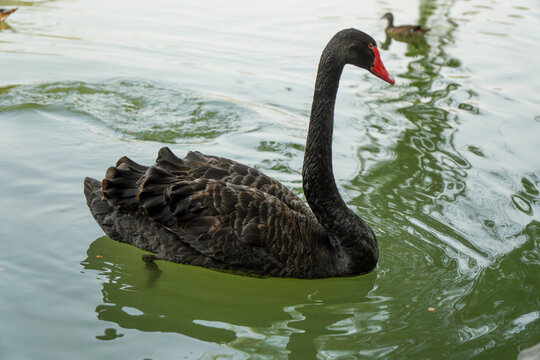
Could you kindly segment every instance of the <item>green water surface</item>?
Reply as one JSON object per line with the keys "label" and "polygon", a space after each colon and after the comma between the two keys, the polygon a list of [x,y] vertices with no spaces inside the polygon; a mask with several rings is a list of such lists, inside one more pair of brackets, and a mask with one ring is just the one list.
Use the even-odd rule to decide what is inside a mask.
{"label": "green water surface", "polygon": [[[80,0],[0,1],[0,8],[20,7],[0,28],[0,359],[516,359],[523,350],[540,343],[540,39],[540,4],[533,0],[328,1],[280,0],[268,3],[241,1],[199,1],[115,2]],[[123,154],[147,165],[153,162],[160,147],[169,146],[181,157],[188,149],[223,156],[254,166],[302,194],[301,167],[315,73],[321,50],[334,33],[349,26],[362,29],[377,39],[384,64],[397,81],[393,88],[363,70],[346,67],[341,83],[335,113],[334,168],[339,190],[350,207],[374,229],[380,244],[380,261],[375,272],[353,278],[309,280],[246,277],[183,265],[159,262],[154,266],[141,262],[141,250],[105,238],[86,207],[81,185],[85,175],[99,178]],[[407,43],[385,37],[382,13],[393,11],[397,23],[418,23],[433,28],[424,38]]]}

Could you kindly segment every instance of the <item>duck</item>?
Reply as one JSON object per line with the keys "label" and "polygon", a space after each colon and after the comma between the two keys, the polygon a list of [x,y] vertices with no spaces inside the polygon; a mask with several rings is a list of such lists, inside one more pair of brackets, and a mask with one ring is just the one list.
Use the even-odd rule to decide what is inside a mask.
{"label": "duck", "polygon": [[302,169],[303,189],[307,205],[300,197],[277,180],[252,167],[227,158],[190,151],[182,158],[178,157],[167,147],[160,148],[155,164],[149,166],[141,165],[125,156],[119,159],[114,166],[108,168],[102,181],[87,177],[84,181],[84,192],[91,214],[108,237],[117,241],[130,244],[148,252],[142,259],[147,262],[162,260],[252,276],[306,278],[348,277],[368,273],[376,267],[379,254],[378,242],[375,233],[365,221],[348,207],[340,194],[333,175],[332,156],[332,140],[335,104],[341,75],[346,64],[361,68],[392,85],[396,83],[383,64],[375,40],[368,34],[352,28],[340,31],[331,38],[322,52],[317,72]]}
{"label": "duck", "polygon": [[18,10],[18,8],[15,8],[11,9],[0,9],[0,22],[4,21],[6,18],[17,10]]}
{"label": "duck", "polygon": [[389,35],[399,37],[411,37],[418,36],[422,35],[432,29],[429,28],[425,28],[418,25],[406,25],[394,26],[393,24],[394,18],[392,12],[386,12],[380,19],[387,19],[387,26],[385,32]]}

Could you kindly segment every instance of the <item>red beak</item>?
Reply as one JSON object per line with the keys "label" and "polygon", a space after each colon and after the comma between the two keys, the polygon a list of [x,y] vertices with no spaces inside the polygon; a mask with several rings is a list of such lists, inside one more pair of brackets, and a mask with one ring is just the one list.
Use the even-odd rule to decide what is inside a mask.
{"label": "red beak", "polygon": [[373,65],[370,69],[369,71],[374,75],[391,84],[392,85],[394,85],[395,81],[393,78],[391,78],[386,69],[380,58],[380,56],[378,50],[376,46],[373,46],[372,49],[374,53],[375,57]]}

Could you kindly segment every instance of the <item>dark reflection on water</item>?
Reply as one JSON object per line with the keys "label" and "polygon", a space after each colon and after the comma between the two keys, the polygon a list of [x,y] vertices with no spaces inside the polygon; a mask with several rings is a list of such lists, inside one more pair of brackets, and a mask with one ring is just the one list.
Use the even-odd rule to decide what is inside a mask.
{"label": "dark reflection on water", "polygon": [[[363,327],[367,332],[378,331],[368,324],[385,313],[378,310],[380,299],[371,299],[369,294],[374,288],[375,274],[354,278],[306,281],[290,279],[265,279],[226,274],[215,271],[165,262],[158,262],[150,267],[141,260],[142,251],[130,246],[118,243],[106,237],[101,237],[92,243],[87,252],[87,257],[82,263],[85,269],[97,271],[102,282],[103,303],[95,308],[99,320],[115,323],[121,328],[152,332],[173,332],[212,343],[225,344],[233,349],[267,358],[316,358],[317,346],[314,339],[325,342],[335,336],[347,337],[353,324],[359,332]],[[96,334],[97,339],[111,340],[122,336],[122,331],[113,330],[108,324],[102,334]],[[355,316],[357,303],[365,303],[374,313]]]}

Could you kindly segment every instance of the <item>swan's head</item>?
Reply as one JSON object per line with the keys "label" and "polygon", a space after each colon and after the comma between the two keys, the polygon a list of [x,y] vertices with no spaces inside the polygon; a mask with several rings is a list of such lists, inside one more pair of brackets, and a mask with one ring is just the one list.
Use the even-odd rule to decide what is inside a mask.
{"label": "swan's head", "polygon": [[391,84],[394,85],[395,81],[388,73],[380,57],[376,42],[371,36],[361,31],[354,29],[344,30],[345,50],[344,58],[345,63],[354,65],[367,70],[374,75]]}

